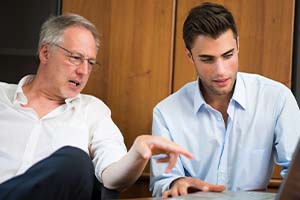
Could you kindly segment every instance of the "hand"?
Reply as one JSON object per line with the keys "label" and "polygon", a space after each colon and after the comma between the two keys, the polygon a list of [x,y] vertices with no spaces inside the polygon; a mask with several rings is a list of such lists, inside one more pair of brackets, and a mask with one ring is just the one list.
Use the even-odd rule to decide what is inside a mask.
{"label": "hand", "polygon": [[190,177],[183,177],[185,178],[180,178],[172,182],[171,189],[164,192],[162,197],[165,198],[169,197],[170,196],[175,197],[188,194],[188,190],[191,189],[195,190],[199,190],[207,192],[209,191],[214,192],[220,192],[224,191],[226,187],[223,185],[216,185],[205,182],[199,179],[194,178]]}
{"label": "hand", "polygon": [[187,158],[191,158],[193,157],[189,152],[185,150],[177,144],[165,138],[160,136],[142,135],[137,137],[130,151],[134,151],[144,159],[148,161],[151,157],[151,156],[159,154],[166,154],[166,157],[158,159],[157,158],[157,162],[168,162],[168,165],[165,171],[167,173],[171,171],[175,164],[179,155],[181,154],[187,157]]}

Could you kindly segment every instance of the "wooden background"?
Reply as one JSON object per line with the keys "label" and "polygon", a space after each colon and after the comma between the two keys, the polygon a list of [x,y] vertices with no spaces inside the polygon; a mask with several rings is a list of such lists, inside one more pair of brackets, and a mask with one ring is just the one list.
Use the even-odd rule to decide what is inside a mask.
{"label": "wooden background", "polygon": [[[94,95],[103,100],[112,110],[112,118],[123,134],[127,148],[131,146],[134,140],[138,135],[151,133],[152,109],[158,102],[178,89],[188,82],[195,80],[196,76],[194,68],[188,61],[184,52],[184,44],[182,38],[182,28],[183,22],[189,10],[193,7],[200,4],[204,0],[75,0],[63,0],[63,13],[71,12],[80,14],[95,23],[101,35],[101,48],[98,56],[102,67],[93,73],[84,92]],[[240,41],[239,62],[240,71],[257,73],[281,82],[290,87],[292,70],[292,49],[294,8],[295,0],[216,0],[210,2],[216,2],[224,5],[233,12],[238,28]],[[133,197],[148,196],[149,165],[140,180],[129,190],[121,195],[123,197]],[[280,181],[279,170],[277,166],[270,185],[277,188]]]}

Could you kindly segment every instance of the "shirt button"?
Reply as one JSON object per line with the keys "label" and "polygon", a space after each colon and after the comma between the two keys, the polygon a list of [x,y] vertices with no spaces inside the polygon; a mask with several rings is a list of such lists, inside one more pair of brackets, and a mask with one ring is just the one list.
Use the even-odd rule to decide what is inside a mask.
{"label": "shirt button", "polygon": [[217,120],[220,121],[222,120],[221,117],[218,117]]}

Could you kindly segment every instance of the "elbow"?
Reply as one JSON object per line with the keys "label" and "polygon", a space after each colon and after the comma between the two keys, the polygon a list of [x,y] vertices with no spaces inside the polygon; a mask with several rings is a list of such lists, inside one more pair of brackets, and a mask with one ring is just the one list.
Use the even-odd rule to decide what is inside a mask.
{"label": "elbow", "polygon": [[119,182],[121,181],[115,182],[114,183],[111,179],[107,178],[109,179],[103,179],[103,186],[108,189],[111,190],[115,190],[119,192],[122,192],[128,189],[132,184],[133,183],[123,182]]}
{"label": "elbow", "polygon": [[131,185],[117,185],[107,184],[103,184],[104,187],[110,190],[114,190],[119,192],[123,192],[128,189]]}

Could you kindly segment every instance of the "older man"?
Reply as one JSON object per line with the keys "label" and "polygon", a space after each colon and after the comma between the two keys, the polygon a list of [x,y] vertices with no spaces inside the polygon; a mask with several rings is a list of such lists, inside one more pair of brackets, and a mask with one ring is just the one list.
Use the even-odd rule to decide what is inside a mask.
{"label": "older man", "polygon": [[167,153],[167,158],[160,161],[170,163],[165,171],[170,171],[180,153],[191,158],[189,153],[174,143],[163,138],[144,135],[137,138],[128,153],[124,144],[122,135],[112,120],[110,110],[101,100],[89,95],[80,94],[86,84],[93,69],[97,64],[96,55],[99,48],[99,41],[98,34],[94,25],[84,18],[73,13],[47,19],[41,28],[38,53],[40,63],[36,75],[29,75],[21,79],[18,85],[4,83],[0,83],[0,199],[82,199],[91,199],[94,182],[94,172],[97,177],[107,188],[121,190],[126,188],[135,182],[142,172],[150,157],[155,154]]}

